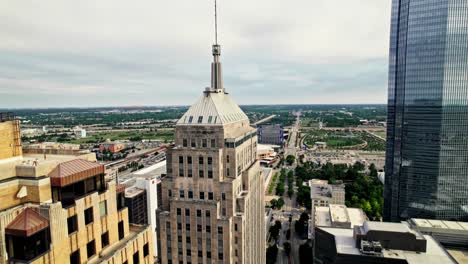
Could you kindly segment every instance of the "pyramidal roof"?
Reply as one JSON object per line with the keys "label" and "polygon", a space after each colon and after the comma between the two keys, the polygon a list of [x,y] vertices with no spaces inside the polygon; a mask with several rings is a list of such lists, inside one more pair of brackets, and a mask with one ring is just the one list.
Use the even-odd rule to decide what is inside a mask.
{"label": "pyramidal roof", "polygon": [[104,165],[82,159],[75,159],[61,163],[51,171],[48,175],[50,177],[51,185],[54,186],[64,186],[101,174],[105,173],[105,169]]}
{"label": "pyramidal roof", "polygon": [[28,237],[46,228],[49,226],[49,222],[47,219],[31,208],[27,208],[19,214],[5,229],[5,233],[12,235],[24,236]]}
{"label": "pyramidal roof", "polygon": [[247,120],[248,122],[248,117],[232,99],[224,89],[222,75],[222,66],[220,61],[221,51],[221,46],[216,43],[212,46],[213,61],[211,64],[211,87],[206,88],[202,97],[194,104],[188,110],[177,123],[177,125],[222,125],[235,122]]}
{"label": "pyramidal roof", "polygon": [[249,120],[246,115],[228,94],[223,91],[217,92],[207,91],[197,102],[193,104],[177,123],[179,125],[221,125],[240,121]]}

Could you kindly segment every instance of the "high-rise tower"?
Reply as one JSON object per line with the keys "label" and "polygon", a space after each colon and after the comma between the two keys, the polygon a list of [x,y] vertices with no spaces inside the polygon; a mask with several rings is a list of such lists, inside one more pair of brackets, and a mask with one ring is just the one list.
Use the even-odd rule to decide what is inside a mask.
{"label": "high-rise tower", "polygon": [[265,263],[265,234],[263,184],[256,159],[257,139],[256,129],[252,128],[246,115],[231,98],[224,88],[222,80],[220,57],[221,53],[220,45],[216,43],[212,48],[214,60],[211,69],[211,87],[205,89],[201,98],[193,105],[189,109],[177,123],[175,129],[175,146],[167,151],[167,174],[162,180],[162,202],[158,216],[160,257],[163,264],[176,263]]}
{"label": "high-rise tower", "polygon": [[468,220],[468,2],[464,0],[393,0],[391,25],[387,145],[385,187],[384,220],[391,221],[416,217],[455,220]]}

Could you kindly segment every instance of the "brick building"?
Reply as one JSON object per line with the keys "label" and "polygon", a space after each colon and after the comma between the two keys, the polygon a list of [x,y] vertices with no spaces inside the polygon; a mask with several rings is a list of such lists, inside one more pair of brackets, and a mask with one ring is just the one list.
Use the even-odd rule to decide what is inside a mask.
{"label": "brick building", "polygon": [[[104,166],[96,163],[95,154],[87,152],[78,152],[68,155],[23,154],[22,151],[12,148],[3,152],[0,161],[0,264],[7,263],[124,263],[154,263],[152,248],[152,231],[146,226],[129,225],[128,212],[121,199],[114,183],[105,183],[104,178]],[[17,130],[14,118],[0,123],[2,145],[6,142],[16,142],[12,146],[21,146],[21,142],[16,139]]]}

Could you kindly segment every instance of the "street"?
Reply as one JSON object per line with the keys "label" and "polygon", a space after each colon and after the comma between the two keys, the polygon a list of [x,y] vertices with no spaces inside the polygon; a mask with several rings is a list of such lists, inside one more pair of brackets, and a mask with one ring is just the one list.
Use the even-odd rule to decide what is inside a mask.
{"label": "street", "polygon": [[[295,231],[294,222],[299,219],[300,215],[303,211],[296,205],[296,198],[297,188],[295,184],[293,184],[294,191],[291,199],[288,195],[288,184],[285,184],[285,191],[282,197],[285,203],[281,210],[274,210],[274,219],[281,221],[281,231],[279,235],[277,244],[278,250],[277,263],[282,264],[299,264],[299,246],[306,241],[297,236]],[[296,120],[293,126],[291,127],[288,142],[285,146],[284,151],[284,157],[291,155],[295,156],[297,161],[297,138],[299,130],[301,112],[296,112]],[[289,242],[291,246],[291,250],[289,258],[286,254],[283,246],[284,242]],[[296,162],[286,169],[288,170],[294,170],[296,166]],[[287,231],[290,230],[290,240],[287,239]],[[289,222],[289,217],[293,218],[291,222]],[[285,183],[288,183],[287,177]]]}

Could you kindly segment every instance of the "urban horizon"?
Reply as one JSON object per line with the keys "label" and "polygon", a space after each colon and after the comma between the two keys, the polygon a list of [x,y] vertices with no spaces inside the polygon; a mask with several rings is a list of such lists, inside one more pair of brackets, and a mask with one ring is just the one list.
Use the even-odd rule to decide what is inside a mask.
{"label": "urban horizon", "polygon": [[[219,1],[168,3],[145,2],[141,4],[85,0],[71,7],[60,3],[23,4],[20,0],[11,6],[0,3],[0,23],[4,18],[7,30],[0,33],[0,57],[7,58],[0,68],[0,263],[65,264],[103,263],[124,264],[310,264],[388,263],[409,264],[468,264],[468,0],[421,0],[355,1],[322,0],[292,4],[260,0],[253,3]],[[210,49],[212,57],[209,61],[205,55]],[[210,48],[206,39],[213,39]]]}

